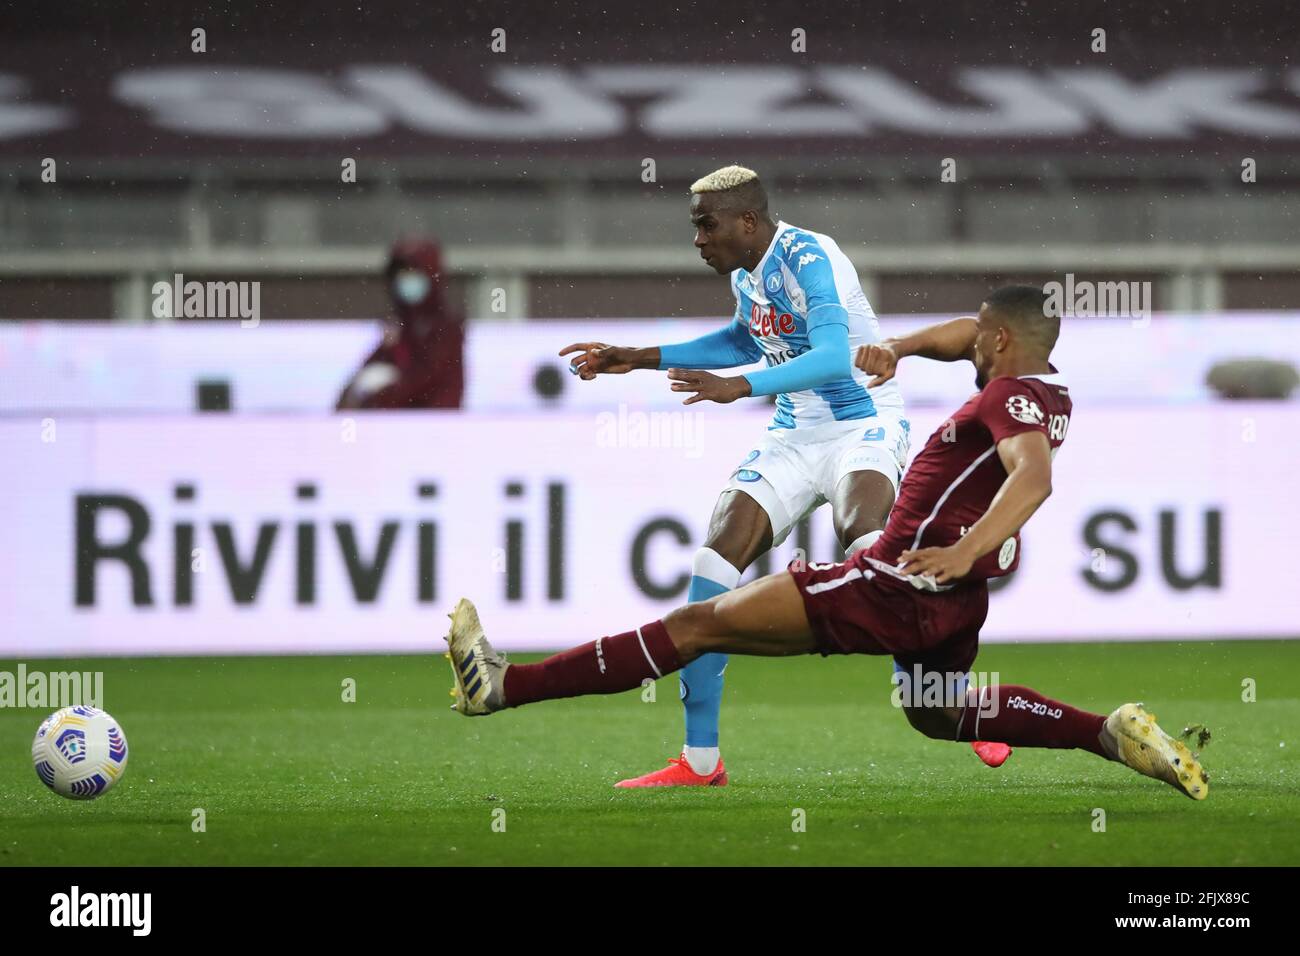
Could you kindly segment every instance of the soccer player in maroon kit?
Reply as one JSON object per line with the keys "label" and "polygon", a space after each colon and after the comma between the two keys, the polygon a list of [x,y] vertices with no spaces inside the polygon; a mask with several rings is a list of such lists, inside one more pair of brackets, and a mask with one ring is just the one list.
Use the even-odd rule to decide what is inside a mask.
{"label": "soccer player in maroon kit", "polygon": [[[463,598],[453,612],[449,643],[458,712],[479,715],[550,699],[627,691],[678,669],[701,654],[715,651],[760,656],[863,653],[893,656],[904,669],[938,677],[940,687],[956,686],[973,664],[988,606],[987,580],[1013,572],[1020,561],[1020,529],[1051,493],[1052,458],[1067,435],[1072,400],[1049,358],[1059,332],[1059,316],[1048,315],[1046,293],[1031,286],[1010,286],[991,293],[975,319],[957,319],[897,341],[861,347],[855,359],[861,369],[888,378],[899,358],[913,354],[948,361],[968,359],[975,363],[978,391],[931,437],[908,469],[882,538],[841,563],[790,568],[704,602],[687,604],[633,631],[598,639],[533,664],[510,664],[488,644],[473,605]],[[919,700],[917,694],[904,694],[903,709],[914,728],[935,739],[987,741],[1022,747],[1081,748],[1165,782],[1198,801],[1208,796],[1208,778],[1188,746],[1165,733],[1141,704],[1123,704],[1108,716],[1081,711],[1021,685],[989,685],[960,692],[957,700]]]}

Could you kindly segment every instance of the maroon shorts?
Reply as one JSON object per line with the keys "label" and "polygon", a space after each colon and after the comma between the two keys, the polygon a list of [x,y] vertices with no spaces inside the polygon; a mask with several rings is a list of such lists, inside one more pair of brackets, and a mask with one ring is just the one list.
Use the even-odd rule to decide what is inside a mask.
{"label": "maroon shorts", "polygon": [[909,582],[873,568],[866,560],[868,551],[863,550],[842,564],[810,565],[804,570],[790,570],[802,597],[818,650],[824,655],[853,653],[891,655],[908,670],[919,662],[925,671],[968,672],[978,652],[978,638],[988,610],[988,589],[982,581],[939,592],[919,590]]}

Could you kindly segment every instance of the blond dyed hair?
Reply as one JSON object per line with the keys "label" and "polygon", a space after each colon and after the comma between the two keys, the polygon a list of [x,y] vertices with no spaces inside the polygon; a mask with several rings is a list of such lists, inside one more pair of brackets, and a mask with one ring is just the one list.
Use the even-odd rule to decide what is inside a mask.
{"label": "blond dyed hair", "polygon": [[726,191],[758,180],[758,175],[754,170],[738,165],[729,165],[716,170],[695,181],[690,188],[691,194]]}

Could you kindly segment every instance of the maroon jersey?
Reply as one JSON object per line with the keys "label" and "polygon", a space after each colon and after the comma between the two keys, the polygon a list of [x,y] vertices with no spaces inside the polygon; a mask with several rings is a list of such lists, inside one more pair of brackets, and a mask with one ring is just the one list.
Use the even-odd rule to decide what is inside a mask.
{"label": "maroon jersey", "polygon": [[[896,566],[900,554],[909,549],[950,546],[958,541],[985,513],[1008,475],[995,449],[1000,440],[1029,431],[1039,431],[1048,438],[1053,455],[1066,437],[1072,406],[1068,391],[1056,371],[1045,375],[995,378],[969,400],[933,434],[908,468],[882,538],[869,550],[872,557]],[[1008,574],[1018,566],[1020,555],[1019,532],[995,550],[977,560],[963,582],[976,581]]]}

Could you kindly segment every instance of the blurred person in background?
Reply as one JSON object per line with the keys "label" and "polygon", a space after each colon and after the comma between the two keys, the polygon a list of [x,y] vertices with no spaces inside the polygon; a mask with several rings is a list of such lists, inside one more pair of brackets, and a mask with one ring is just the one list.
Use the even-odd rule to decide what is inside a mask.
{"label": "blurred person in background", "polygon": [[460,408],[463,394],[464,316],[446,302],[441,247],[432,240],[413,238],[400,240],[393,246],[385,273],[387,287],[394,303],[386,321],[383,339],[345,386],[336,409]]}

